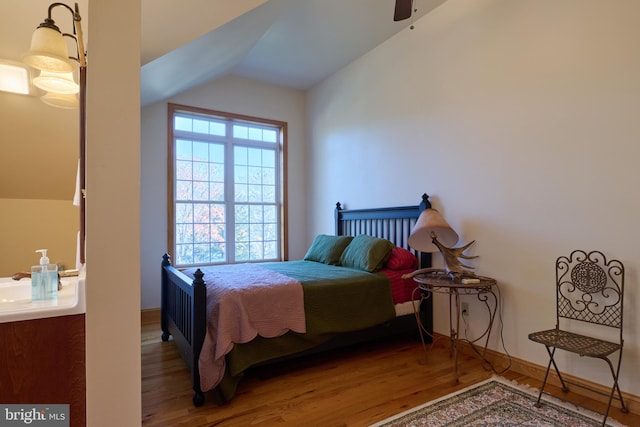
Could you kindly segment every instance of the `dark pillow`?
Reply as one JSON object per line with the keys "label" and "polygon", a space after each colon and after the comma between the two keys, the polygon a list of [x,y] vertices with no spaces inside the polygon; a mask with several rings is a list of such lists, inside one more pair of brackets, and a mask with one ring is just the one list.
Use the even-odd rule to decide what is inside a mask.
{"label": "dark pillow", "polygon": [[394,246],[389,240],[379,238],[367,235],[359,235],[354,237],[342,254],[340,258],[340,264],[346,267],[358,269],[370,272],[374,272],[382,268],[385,262],[389,257]]}
{"label": "dark pillow", "polygon": [[390,256],[384,267],[395,270],[412,269],[417,268],[418,264],[418,260],[416,256],[410,251],[406,249],[399,247],[394,247],[391,252]]}
{"label": "dark pillow", "polygon": [[339,263],[340,257],[344,250],[354,238],[350,236],[317,235],[304,257],[304,260],[320,262],[331,265],[338,265]]}

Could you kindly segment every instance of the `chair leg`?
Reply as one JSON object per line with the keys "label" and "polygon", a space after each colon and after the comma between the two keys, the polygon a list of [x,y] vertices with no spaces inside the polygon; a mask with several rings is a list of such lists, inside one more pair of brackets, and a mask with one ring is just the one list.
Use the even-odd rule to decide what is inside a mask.
{"label": "chair leg", "polygon": [[551,351],[550,351],[548,346],[545,346],[549,355],[550,359],[548,364],[540,391],[536,402],[534,406],[539,407],[541,407],[541,402],[540,404],[541,399],[548,377],[550,371],[551,365],[553,362],[555,366],[555,364],[553,361],[553,355],[555,352],[555,348]]}
{"label": "chair leg", "polygon": [[[606,427],[606,422],[611,405],[616,389],[620,392],[618,384],[618,379],[615,371],[611,362],[608,358],[604,357],[603,360],[605,360],[609,366],[612,375],[614,380],[609,397],[608,401],[607,406],[604,413],[604,418],[602,422],[602,427]],[[620,393],[619,395],[621,403],[623,409],[626,409]]]}
{"label": "chair leg", "polygon": [[616,382],[615,386],[617,390],[620,402],[621,402],[621,409],[620,407],[621,412],[626,413],[630,412],[624,403],[617,379],[616,378]]}
{"label": "chair leg", "polygon": [[[611,388],[607,405],[602,422],[602,427],[606,427],[606,422],[612,404],[613,398],[616,393],[621,405],[621,412],[628,413],[628,409],[625,404],[618,382],[620,368],[621,366],[622,352],[619,351],[618,363],[615,369],[611,360],[607,357],[599,357],[607,363],[613,378],[613,384]],[[534,406],[541,407],[541,398],[549,376],[551,366],[552,364],[561,383],[563,392],[567,392],[568,388],[558,368],[554,358],[556,348],[545,345],[545,347],[550,358],[547,367],[541,388],[536,402]]]}
{"label": "chair leg", "polygon": [[604,414],[603,427],[605,425],[615,392],[617,391],[618,395],[621,405],[621,411],[627,414],[628,410],[625,405],[618,382],[620,366],[621,364],[621,351],[620,353],[617,368],[615,371],[612,363],[609,358],[605,357],[603,358],[607,363],[609,367],[614,381],[611,390],[609,397],[608,403]]}
{"label": "chair leg", "polygon": [[[620,367],[621,367],[622,351],[620,348],[616,372],[614,377],[615,381],[615,385],[621,405],[621,412],[625,413],[629,412],[627,407],[625,406],[621,391],[618,383]],[[612,374],[613,372],[613,368],[611,368],[612,370]]]}
{"label": "chair leg", "polygon": [[554,346],[552,351],[551,349],[550,351],[550,347],[545,345],[547,351],[550,358],[550,364],[553,364],[554,369],[561,383],[562,388],[561,386],[562,391],[566,393],[569,390],[567,385],[561,374],[559,369],[555,361],[554,356],[556,348]]}
{"label": "chair leg", "polygon": [[556,348],[554,347],[552,352],[549,348],[550,347],[546,346],[548,354],[549,354],[551,360],[550,361],[553,365],[556,373],[561,383],[561,388],[564,393],[568,392],[569,390],[555,361],[554,356]]}

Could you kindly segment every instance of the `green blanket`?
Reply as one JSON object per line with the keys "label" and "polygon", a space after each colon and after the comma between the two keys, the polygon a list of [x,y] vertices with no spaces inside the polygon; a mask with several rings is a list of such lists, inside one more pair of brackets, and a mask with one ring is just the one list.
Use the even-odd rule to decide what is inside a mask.
{"label": "green blanket", "polygon": [[356,331],[383,323],[394,318],[395,313],[389,279],[384,274],[373,274],[358,270],[308,261],[291,261],[279,263],[260,263],[262,267],[271,269],[301,282],[303,289],[307,334],[289,332],[280,337],[267,339],[259,337],[248,343],[235,345],[227,356],[225,377],[215,390],[217,400],[221,403],[229,400],[234,396],[238,382],[246,369],[259,363],[307,350],[325,342],[340,332]]}
{"label": "green blanket", "polygon": [[261,264],[262,267],[270,269],[299,281],[303,288],[307,334],[347,332],[362,329],[382,323],[396,317],[390,285],[387,277],[382,274],[372,274],[364,271],[310,261],[289,261],[291,262]]}

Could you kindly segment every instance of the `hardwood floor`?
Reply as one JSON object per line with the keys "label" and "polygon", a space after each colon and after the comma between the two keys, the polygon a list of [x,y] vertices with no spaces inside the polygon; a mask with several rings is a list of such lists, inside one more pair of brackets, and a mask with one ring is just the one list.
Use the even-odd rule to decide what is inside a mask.
{"label": "hardwood floor", "polygon": [[[460,383],[456,384],[453,377],[453,366],[446,343],[442,339],[426,356],[419,341],[405,338],[356,346],[347,350],[335,351],[282,364],[263,367],[250,371],[240,384],[235,399],[223,406],[216,406],[210,395],[202,407],[196,408],[191,404],[192,393],[188,371],[173,342],[161,342],[158,314],[143,316],[142,329],[142,398],[143,426],[180,426],[189,427],[212,426],[366,426],[395,414],[476,383],[493,375],[491,371],[484,370],[478,358],[472,354],[463,353],[460,357]],[[609,416],[629,426],[640,425],[640,416],[636,414],[623,414],[616,408],[612,408]],[[509,370],[501,375],[521,383],[539,387],[540,381]],[[587,398],[582,398],[578,402],[574,393],[570,400],[594,410],[603,410],[604,404]],[[555,389],[554,394],[562,395],[561,391]]]}

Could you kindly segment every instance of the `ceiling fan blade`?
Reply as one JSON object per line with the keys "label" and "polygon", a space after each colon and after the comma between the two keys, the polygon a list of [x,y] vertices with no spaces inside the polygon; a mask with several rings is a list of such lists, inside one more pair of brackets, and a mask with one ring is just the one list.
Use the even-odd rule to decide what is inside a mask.
{"label": "ceiling fan blade", "polygon": [[396,0],[395,6],[394,17],[394,21],[399,21],[404,20],[410,17],[412,13],[412,0]]}

